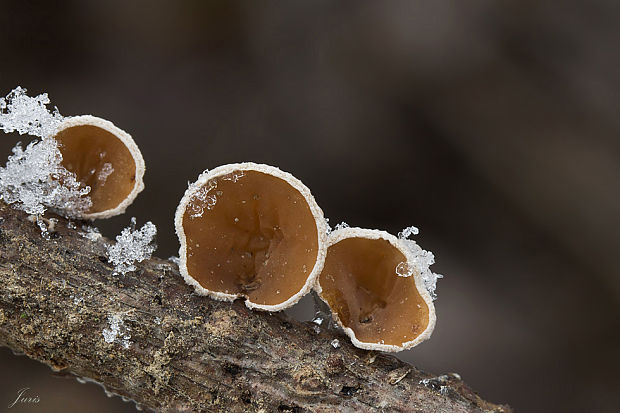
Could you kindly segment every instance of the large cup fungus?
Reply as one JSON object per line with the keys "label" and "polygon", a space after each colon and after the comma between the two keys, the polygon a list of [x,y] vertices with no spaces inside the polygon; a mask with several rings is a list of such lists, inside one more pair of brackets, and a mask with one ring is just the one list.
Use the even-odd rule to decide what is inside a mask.
{"label": "large cup fungus", "polygon": [[326,223],[323,214],[307,187],[291,175],[271,166],[251,163],[223,165],[211,171],[205,171],[186,191],[176,211],[175,224],[180,243],[180,271],[187,283],[193,286],[198,293],[217,299],[230,301],[243,297],[248,307],[277,312],[294,304],[310,290],[323,265],[325,255]]}
{"label": "large cup fungus", "polygon": [[88,115],[63,118],[51,139],[55,139],[62,154],[62,165],[70,172],[74,173],[78,181],[90,187],[89,197],[92,203],[89,209],[81,213],[79,217],[90,219],[105,218],[123,213],[144,187],[143,178],[145,170],[145,164],[140,151],[131,136],[107,120]]}
{"label": "large cup fungus", "polygon": [[324,266],[315,287],[321,299],[329,305],[335,319],[356,346],[364,349],[396,352],[410,348],[429,338],[435,324],[435,312],[431,295],[427,290],[422,272],[428,272],[428,262],[420,263],[424,253],[413,241],[399,238],[383,231],[354,228],[343,228],[332,232],[328,239],[328,248]]}

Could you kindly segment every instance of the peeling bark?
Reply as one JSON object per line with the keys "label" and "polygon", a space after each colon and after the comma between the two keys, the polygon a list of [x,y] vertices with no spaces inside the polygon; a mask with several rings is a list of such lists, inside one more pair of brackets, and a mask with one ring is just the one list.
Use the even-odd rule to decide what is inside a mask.
{"label": "peeling bark", "polygon": [[[110,392],[134,400],[139,407],[157,411],[215,411],[238,412],[252,411],[331,412],[511,412],[509,407],[496,405],[483,400],[455,375],[432,376],[389,355],[356,349],[341,333],[289,319],[285,315],[250,311],[240,301],[225,303],[198,296],[184,283],[175,264],[157,257],[140,263],[137,270],[124,276],[113,275],[113,266],[107,262],[105,246],[110,242],[103,237],[94,242],[60,216],[48,241],[43,238],[38,227],[23,213],[0,203],[0,344],[48,365],[56,372],[100,383]],[[115,317],[122,322],[117,331],[109,326]],[[341,347],[335,348],[329,343],[337,337]]]}

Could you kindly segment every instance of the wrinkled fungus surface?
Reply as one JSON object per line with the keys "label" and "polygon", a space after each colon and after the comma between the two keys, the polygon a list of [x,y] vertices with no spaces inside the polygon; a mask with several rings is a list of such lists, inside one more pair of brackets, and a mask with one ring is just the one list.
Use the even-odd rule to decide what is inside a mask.
{"label": "wrinkled fungus surface", "polygon": [[252,303],[269,306],[282,303],[296,294],[303,288],[316,264],[319,245],[316,220],[305,197],[284,179],[266,173],[250,170],[242,170],[215,177],[204,184],[192,196],[184,212],[182,223],[185,235],[187,271],[204,289],[233,295],[244,296]]}
{"label": "wrinkled fungus surface", "polygon": [[76,175],[78,180],[91,188],[89,195],[93,205],[86,211],[90,214],[114,209],[130,195],[136,184],[136,162],[126,145],[114,134],[102,128],[92,125],[77,125],[59,131],[55,137],[59,144],[63,158],[62,164],[68,170]]}
{"label": "wrinkled fungus surface", "polygon": [[400,346],[415,339],[423,333],[429,325],[429,307],[417,289],[414,277],[399,277],[395,269],[408,261],[402,252],[385,239],[371,239],[356,237],[343,239],[330,246],[327,251],[326,261],[319,279],[322,297],[338,317],[345,328],[350,328],[360,342]]}

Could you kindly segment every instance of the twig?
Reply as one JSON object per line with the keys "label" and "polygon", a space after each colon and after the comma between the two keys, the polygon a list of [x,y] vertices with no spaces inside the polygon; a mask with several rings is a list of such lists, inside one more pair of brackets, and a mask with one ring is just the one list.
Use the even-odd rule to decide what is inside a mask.
{"label": "twig", "polygon": [[[110,242],[104,238],[91,242],[60,216],[48,240],[43,238],[38,227],[27,220],[26,214],[0,203],[0,344],[50,366],[54,371],[100,383],[107,391],[135,401],[139,407],[159,411],[248,411],[373,412],[377,411],[428,412],[509,412],[510,408],[485,402],[455,375],[433,377],[391,356],[356,349],[338,332],[322,329],[317,333],[315,324],[298,322],[283,315],[250,311],[240,302],[226,303],[195,295],[183,281],[175,264],[156,258],[142,262],[136,271],[123,276],[115,275],[106,258],[105,245]],[[342,344],[336,348],[330,344],[335,337]]]}

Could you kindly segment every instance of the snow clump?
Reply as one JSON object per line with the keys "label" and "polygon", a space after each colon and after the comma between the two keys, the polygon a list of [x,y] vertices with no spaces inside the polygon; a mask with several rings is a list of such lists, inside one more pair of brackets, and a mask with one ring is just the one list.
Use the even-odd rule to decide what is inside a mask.
{"label": "snow clump", "polygon": [[116,236],[116,243],[107,248],[108,258],[111,263],[115,266],[115,273],[124,275],[129,272],[136,270],[135,263],[140,262],[151,257],[156,248],[154,238],[157,232],[156,226],[150,221],[145,224],[140,230],[136,230],[136,218],[132,216],[130,226],[123,229],[120,235]]}

